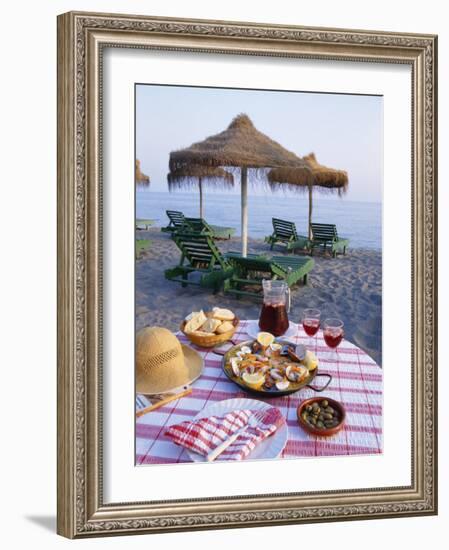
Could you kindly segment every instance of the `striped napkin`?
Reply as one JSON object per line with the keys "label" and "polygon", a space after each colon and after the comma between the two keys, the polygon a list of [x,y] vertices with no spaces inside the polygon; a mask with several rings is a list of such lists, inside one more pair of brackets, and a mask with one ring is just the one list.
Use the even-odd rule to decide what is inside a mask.
{"label": "striped napkin", "polygon": [[[173,442],[201,455],[206,456],[214,449],[239,429],[246,427],[233,443],[219,455],[218,460],[241,460],[247,457],[259,443],[274,433],[284,422],[281,412],[277,408],[271,407],[265,411],[247,409],[234,411],[219,417],[213,416],[192,421],[186,421],[169,427],[165,433]],[[249,420],[252,415],[257,419],[257,424],[253,427],[248,425]]]}

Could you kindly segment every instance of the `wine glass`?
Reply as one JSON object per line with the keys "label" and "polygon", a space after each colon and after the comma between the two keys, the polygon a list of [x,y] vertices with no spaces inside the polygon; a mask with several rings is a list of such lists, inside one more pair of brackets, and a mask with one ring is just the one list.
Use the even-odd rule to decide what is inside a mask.
{"label": "wine glass", "polygon": [[308,308],[303,310],[302,318],[302,322],[303,328],[306,333],[309,337],[307,347],[312,347],[315,343],[312,337],[315,336],[319,329],[320,325],[320,319],[321,313],[319,309]]}
{"label": "wine glass", "polygon": [[327,318],[323,323],[323,333],[324,339],[328,347],[332,349],[331,360],[338,361],[338,356],[336,352],[336,348],[338,347],[342,340],[344,336],[344,322],[337,318]]}

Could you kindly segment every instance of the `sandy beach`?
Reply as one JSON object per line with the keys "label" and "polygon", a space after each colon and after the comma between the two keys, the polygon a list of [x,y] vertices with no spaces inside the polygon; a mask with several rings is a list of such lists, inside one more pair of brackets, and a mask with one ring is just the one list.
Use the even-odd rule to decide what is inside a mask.
{"label": "sandy beach", "polygon": [[[333,258],[318,253],[314,254],[315,266],[309,275],[308,285],[299,284],[292,289],[292,305],[289,315],[290,321],[299,322],[302,309],[309,307],[318,307],[322,312],[322,317],[340,317],[345,323],[345,338],[360,347],[381,366],[382,326],[382,256],[380,251],[364,249],[349,249],[346,255]],[[138,237],[151,239],[151,246],[136,263],[136,330],[148,325],[163,326],[173,331],[178,331],[181,320],[191,311],[201,309],[207,310],[217,305],[232,309],[241,318],[258,319],[260,310],[260,302],[250,298],[237,299],[231,295],[225,295],[221,292],[215,295],[210,291],[193,285],[183,288],[178,284],[165,279],[164,270],[178,264],[180,257],[179,250],[168,234],[162,233],[157,226],[147,231],[138,231]],[[281,255],[285,253],[282,246],[276,246],[271,253],[268,245],[259,239],[248,239],[248,252]],[[240,251],[240,238],[235,238],[225,241],[216,241],[221,252]]]}

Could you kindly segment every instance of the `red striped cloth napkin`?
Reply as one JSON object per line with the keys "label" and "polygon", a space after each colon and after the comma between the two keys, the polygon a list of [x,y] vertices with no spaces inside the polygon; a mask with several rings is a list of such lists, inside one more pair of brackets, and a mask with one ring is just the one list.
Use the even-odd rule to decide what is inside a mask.
{"label": "red striped cloth napkin", "polygon": [[[271,407],[265,411],[247,409],[230,412],[221,417],[213,416],[192,421],[186,421],[169,427],[165,434],[175,443],[204,456],[208,454],[225,440],[238,430],[246,426],[236,440],[219,455],[218,460],[243,460],[262,441],[274,433],[284,422],[281,412],[277,408]],[[257,424],[253,427],[247,425],[251,415],[257,417]]]}

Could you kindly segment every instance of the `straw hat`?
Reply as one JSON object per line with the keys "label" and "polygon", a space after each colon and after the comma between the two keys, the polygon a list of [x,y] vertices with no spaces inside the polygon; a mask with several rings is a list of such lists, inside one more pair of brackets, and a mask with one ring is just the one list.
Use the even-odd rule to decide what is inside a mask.
{"label": "straw hat", "polygon": [[190,383],[200,376],[203,368],[203,360],[199,354],[187,346],[181,344],[174,334],[165,328],[157,327],[146,327],[139,331],[136,337],[136,392],[143,394],[153,394],[166,392]]}

